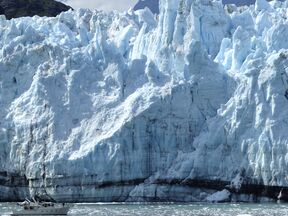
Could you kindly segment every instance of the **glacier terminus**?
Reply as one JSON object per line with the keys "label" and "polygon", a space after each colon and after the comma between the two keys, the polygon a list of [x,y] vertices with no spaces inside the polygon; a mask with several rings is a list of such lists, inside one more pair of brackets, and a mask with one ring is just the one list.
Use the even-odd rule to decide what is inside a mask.
{"label": "glacier terminus", "polygon": [[15,201],[36,194],[48,194],[58,201],[71,202],[175,201],[180,202],[267,201],[288,198],[288,1],[275,1],[256,0],[255,5],[246,6],[224,5],[219,0],[160,0],[159,15],[155,15],[147,8],[138,11],[116,12],[91,11],[87,9],[63,12],[56,17],[25,17],[7,20],[4,15],[0,17],[0,201]]}

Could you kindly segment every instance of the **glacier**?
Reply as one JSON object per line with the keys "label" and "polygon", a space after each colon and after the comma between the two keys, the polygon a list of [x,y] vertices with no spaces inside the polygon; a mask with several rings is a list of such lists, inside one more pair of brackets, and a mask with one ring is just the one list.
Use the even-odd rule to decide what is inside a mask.
{"label": "glacier", "polygon": [[34,16],[7,20],[4,16],[0,17],[0,201],[18,200],[34,194],[46,194],[58,201],[73,202],[120,201],[179,201],[183,202],[202,201],[249,201],[276,200],[281,190],[283,200],[288,198],[288,180],[287,176],[288,158],[288,74],[288,44],[286,40],[288,33],[288,2],[257,0],[255,5],[240,7],[229,5],[224,6],[218,0],[160,0],[160,15],[156,16],[147,8],[139,11],[113,12],[92,11],[85,9],[65,12],[52,18]]}

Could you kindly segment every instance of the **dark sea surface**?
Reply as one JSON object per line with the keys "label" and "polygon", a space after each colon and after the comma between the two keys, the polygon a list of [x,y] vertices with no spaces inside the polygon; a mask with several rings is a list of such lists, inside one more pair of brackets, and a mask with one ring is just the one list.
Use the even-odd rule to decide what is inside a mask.
{"label": "dark sea surface", "polygon": [[[269,203],[261,204],[196,204],[139,204],[112,204],[98,203],[96,204],[74,204],[70,211],[68,215],[81,215],[110,216],[128,216],[132,215],[141,216],[159,216],[163,215],[168,216],[237,216],[288,216],[288,204],[273,204]],[[20,209],[15,203],[0,203],[0,212],[1,216],[9,215],[13,210]]]}

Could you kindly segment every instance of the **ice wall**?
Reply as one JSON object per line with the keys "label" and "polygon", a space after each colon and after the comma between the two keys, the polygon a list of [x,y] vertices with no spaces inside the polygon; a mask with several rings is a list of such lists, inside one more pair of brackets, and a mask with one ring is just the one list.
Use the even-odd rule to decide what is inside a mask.
{"label": "ice wall", "polygon": [[[229,198],[234,199],[232,193],[250,185],[275,186],[275,193],[279,192],[277,187],[286,187],[287,147],[286,123],[288,102],[285,96],[288,85],[286,70],[288,52],[285,38],[287,26],[287,3],[275,1],[268,3],[258,0],[254,6],[226,11],[220,1],[202,0],[160,0],[160,14],[157,18],[147,9],[122,13],[81,10],[63,13],[55,18],[22,18],[9,21],[2,16],[0,20],[0,116],[0,171],[27,178],[27,184],[16,197],[23,197],[25,193],[47,193],[59,200],[72,201],[141,201],[145,200],[204,201],[216,190],[223,190],[227,183]],[[0,190],[10,194],[12,184],[8,174],[4,179]],[[244,196],[238,199],[247,200],[253,191],[247,189]],[[271,197],[275,195],[263,194]]]}

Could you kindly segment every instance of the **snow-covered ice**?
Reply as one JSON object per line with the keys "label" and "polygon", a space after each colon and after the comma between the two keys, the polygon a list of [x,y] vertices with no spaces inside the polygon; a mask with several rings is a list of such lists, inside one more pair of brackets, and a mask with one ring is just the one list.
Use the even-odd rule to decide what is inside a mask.
{"label": "snow-covered ice", "polygon": [[[288,77],[288,41],[287,2],[257,0],[255,6],[225,9],[219,0],[160,0],[160,16],[155,16],[147,9],[122,13],[82,10],[65,12],[54,18],[43,18],[37,17],[6,20],[4,16],[0,17],[0,170],[25,176],[30,180],[29,192],[33,193],[44,189],[55,198],[87,201],[140,200],[144,197],[155,200],[199,201],[204,200],[216,191],[187,187],[184,183],[190,180],[202,180],[231,182],[230,186],[238,191],[242,184],[256,183],[271,186],[288,186],[287,172],[288,162],[288,101],[285,95]],[[26,193],[21,192],[20,197]]]}

